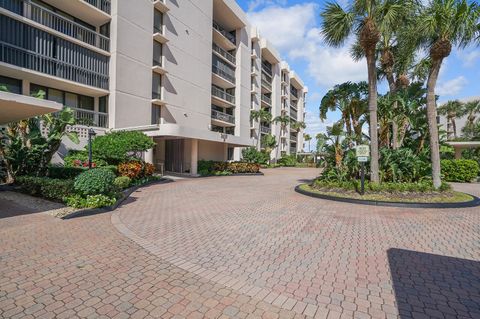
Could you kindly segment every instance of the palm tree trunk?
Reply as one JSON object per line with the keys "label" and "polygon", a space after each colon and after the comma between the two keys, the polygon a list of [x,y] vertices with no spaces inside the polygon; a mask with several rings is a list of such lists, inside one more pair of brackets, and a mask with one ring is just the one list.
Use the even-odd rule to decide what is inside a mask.
{"label": "palm tree trunk", "polygon": [[455,140],[457,138],[456,123],[455,118],[453,118],[451,119],[452,127],[454,132],[454,136]]}
{"label": "palm tree trunk", "polygon": [[368,86],[369,95],[368,99],[370,123],[370,130],[371,152],[371,159],[370,164],[371,174],[370,178],[372,182],[379,183],[379,152],[378,148],[377,107],[377,78],[375,53],[374,49],[368,51],[366,55],[367,59],[368,75],[368,80],[369,88]]}
{"label": "palm tree trunk", "polygon": [[[392,124],[392,141],[391,145],[393,149],[398,149],[399,147],[398,140],[400,139],[398,138],[399,132],[398,123],[396,122],[394,117]],[[389,89],[392,96],[396,93],[396,87],[395,80],[393,75],[391,72],[387,73],[387,80],[389,84]],[[398,102],[394,101],[393,106],[394,111],[398,106]]]}
{"label": "palm tree trunk", "polygon": [[439,142],[437,122],[437,112],[436,105],[435,88],[442,61],[441,59],[439,60],[433,60],[428,79],[427,84],[427,117],[429,129],[430,147],[432,167],[432,171],[433,185],[436,190],[441,186],[441,170],[440,163]]}

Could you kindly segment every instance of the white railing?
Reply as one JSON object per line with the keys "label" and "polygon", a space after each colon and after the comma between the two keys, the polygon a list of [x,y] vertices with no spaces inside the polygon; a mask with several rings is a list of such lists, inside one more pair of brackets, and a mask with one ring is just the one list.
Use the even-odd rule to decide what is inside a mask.
{"label": "white railing", "polygon": [[70,108],[73,110],[76,121],[77,119],[77,124],[82,125],[88,126],[92,126],[106,128],[108,127],[108,113],[98,112],[83,109],[75,108]]}
{"label": "white railing", "polygon": [[212,47],[213,51],[217,53],[223,57],[228,61],[234,64],[236,64],[236,58],[230,53],[225,50],[214,43],[213,43]]}
{"label": "white railing", "polygon": [[267,97],[267,96],[262,94],[261,99],[261,100],[269,105],[271,105],[271,98]]}

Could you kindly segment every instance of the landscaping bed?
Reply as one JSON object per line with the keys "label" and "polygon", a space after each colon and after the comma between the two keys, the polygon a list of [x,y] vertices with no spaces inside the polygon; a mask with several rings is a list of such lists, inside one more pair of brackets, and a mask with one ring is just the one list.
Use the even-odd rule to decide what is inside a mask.
{"label": "landscaping bed", "polygon": [[198,162],[198,169],[199,175],[203,177],[210,176],[230,176],[253,175],[264,175],[260,171],[260,165],[255,163],[239,162],[224,162],[208,161],[202,160]]}

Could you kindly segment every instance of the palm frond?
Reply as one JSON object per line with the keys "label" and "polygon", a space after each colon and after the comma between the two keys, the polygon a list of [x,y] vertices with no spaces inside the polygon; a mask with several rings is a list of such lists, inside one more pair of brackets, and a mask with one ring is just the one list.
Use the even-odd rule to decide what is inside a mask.
{"label": "palm frond", "polygon": [[338,3],[328,2],[325,8],[321,14],[322,20],[321,31],[325,41],[329,45],[335,47],[339,47],[343,45],[346,41],[351,33],[355,20],[355,14],[352,12],[348,12],[343,9]]}

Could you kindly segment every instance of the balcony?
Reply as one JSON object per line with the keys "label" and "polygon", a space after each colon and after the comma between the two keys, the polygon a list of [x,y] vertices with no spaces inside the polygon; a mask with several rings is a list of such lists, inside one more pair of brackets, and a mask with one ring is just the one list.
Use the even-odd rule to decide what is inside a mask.
{"label": "balcony", "polygon": [[165,13],[170,10],[169,9],[166,3],[167,0],[152,0],[155,8],[156,9],[163,13]]}
{"label": "balcony", "polygon": [[108,113],[97,112],[89,110],[82,109],[76,108],[70,108],[73,110],[76,121],[77,119],[77,124],[82,125],[99,127],[103,128],[107,128],[108,126]]}
{"label": "balcony", "polygon": [[0,125],[6,124],[12,122],[58,111],[62,109],[63,105],[57,102],[39,99],[33,97],[7,92],[0,91],[0,113]]}
{"label": "balcony", "polygon": [[84,0],[84,1],[102,11],[109,14],[111,13],[111,1],[109,0]]}
{"label": "balcony", "polygon": [[159,59],[161,60],[153,59],[152,70],[154,72],[163,75],[168,73],[168,71],[164,68],[162,60],[162,58]]}
{"label": "balcony", "polygon": [[290,111],[290,117],[291,117],[296,120],[297,120],[298,116],[298,114],[296,110],[295,112],[292,108]]}
{"label": "balcony", "polygon": [[225,49],[230,51],[236,49],[236,36],[229,32],[224,29],[214,21],[213,22],[213,38],[216,43],[221,46]]}
{"label": "balcony", "polygon": [[215,65],[212,65],[212,71],[214,76],[213,81],[214,84],[218,86],[226,89],[235,87],[235,76],[232,74],[222,69]]}
{"label": "balcony", "polygon": [[14,13],[61,33],[87,44],[88,44],[104,51],[109,52],[110,42],[109,38],[79,24],[41,6],[28,0],[2,0],[0,3],[0,7],[4,8]]}
{"label": "balcony", "polygon": [[161,25],[163,26],[154,26],[154,30],[153,39],[158,42],[162,44],[164,44],[168,42],[169,40],[166,38],[165,33],[165,26]]}
{"label": "balcony", "polygon": [[217,55],[221,57],[233,66],[235,67],[236,63],[236,59],[234,55],[223,49],[214,43],[213,42],[212,48],[213,52],[217,54]]}
{"label": "balcony", "polygon": [[263,104],[268,107],[271,107],[272,103],[271,98],[263,94],[261,96],[262,105]]}
{"label": "balcony", "polygon": [[163,94],[161,92],[157,92],[153,91],[152,94],[152,104],[159,106],[163,106],[167,104],[166,103],[163,99]]}
{"label": "balcony", "polygon": [[290,151],[291,155],[292,153],[296,153],[297,151],[296,147],[290,147]]}
{"label": "balcony", "polygon": [[235,105],[235,96],[226,92],[226,91],[220,89],[214,86],[212,86],[212,91],[211,89],[212,96],[220,105],[218,106],[227,107],[234,107]]}
{"label": "balcony", "polygon": [[70,64],[54,58],[42,55],[36,52],[30,51],[4,42],[0,42],[0,62],[2,62],[45,74],[61,78],[67,80],[103,89],[108,90],[109,86],[109,79],[108,75],[103,74]]}
{"label": "balcony", "polygon": [[262,92],[272,92],[272,84],[265,79],[266,78],[262,76],[261,82],[262,88]]}
{"label": "balcony", "polygon": [[214,123],[219,126],[227,127],[234,126],[235,124],[235,117],[232,115],[215,110],[211,109],[211,117]]}
{"label": "balcony", "polygon": [[266,134],[270,134],[271,132],[271,128],[266,126],[261,125],[260,128],[261,133]]}
{"label": "balcony", "polygon": [[273,75],[272,71],[272,67],[271,64],[269,64],[264,61],[262,61],[262,71],[263,71],[271,77]]}

